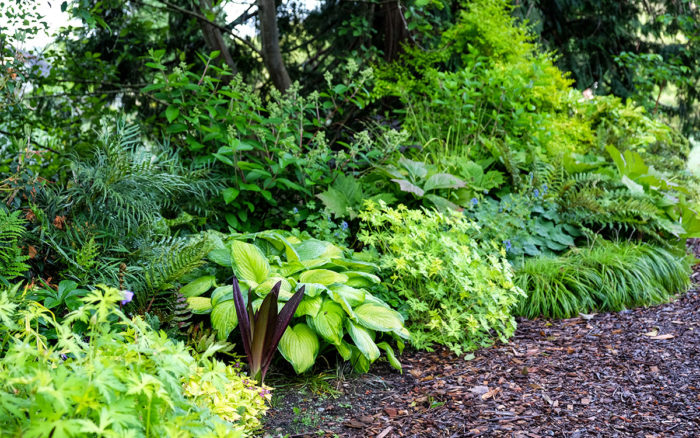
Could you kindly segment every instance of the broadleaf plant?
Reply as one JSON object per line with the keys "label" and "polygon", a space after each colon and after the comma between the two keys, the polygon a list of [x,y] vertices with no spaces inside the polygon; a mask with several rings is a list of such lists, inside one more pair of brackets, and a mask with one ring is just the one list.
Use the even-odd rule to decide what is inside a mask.
{"label": "broadleaf plant", "polygon": [[251,376],[258,382],[262,382],[280,341],[304,295],[304,285],[289,299],[279,313],[277,305],[280,287],[283,281],[278,281],[266,296],[257,312],[254,312],[252,302],[252,292],[249,291],[248,303],[246,307],[239,285],[238,280],[234,275],[233,282],[233,297],[242,339],[248,362]]}

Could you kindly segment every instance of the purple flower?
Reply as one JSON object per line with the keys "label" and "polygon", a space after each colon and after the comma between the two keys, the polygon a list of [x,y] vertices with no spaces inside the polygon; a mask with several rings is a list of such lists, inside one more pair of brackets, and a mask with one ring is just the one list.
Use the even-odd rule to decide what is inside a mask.
{"label": "purple flower", "polygon": [[475,196],[474,198],[472,198],[470,202],[471,202],[471,204],[475,206],[476,205],[478,204],[478,200]]}
{"label": "purple flower", "polygon": [[120,305],[122,305],[122,306],[132,301],[134,294],[133,292],[126,290],[121,291],[124,299],[121,302],[120,300]]}
{"label": "purple flower", "polygon": [[540,193],[538,189],[534,189],[534,193],[533,191],[535,198],[536,198],[540,196]]}
{"label": "purple flower", "polygon": [[510,240],[509,241],[508,239],[503,241],[504,245],[505,245],[506,251],[508,251],[510,250],[512,246]]}

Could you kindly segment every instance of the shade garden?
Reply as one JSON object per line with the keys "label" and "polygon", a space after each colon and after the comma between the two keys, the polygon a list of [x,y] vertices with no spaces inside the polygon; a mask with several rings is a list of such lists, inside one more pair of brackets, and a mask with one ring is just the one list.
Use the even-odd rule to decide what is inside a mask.
{"label": "shade garden", "polygon": [[[505,434],[521,429],[538,435],[552,433],[689,433],[697,422],[697,400],[688,399],[685,415],[664,392],[658,409],[679,418],[675,431],[657,429],[628,409],[618,416],[641,426],[615,426],[611,416],[597,432],[582,418],[557,412],[549,383],[565,406],[591,405],[563,375],[586,382],[588,365],[615,380],[616,350],[632,359],[662,349],[672,362],[651,361],[683,381],[679,395],[697,383],[685,358],[699,341],[695,332],[677,336],[663,333],[672,324],[697,327],[697,291],[689,293],[700,229],[700,171],[693,147],[697,76],[697,7],[675,9],[657,0],[641,53],[623,52],[598,85],[584,83],[579,70],[567,65],[574,45],[555,45],[531,14],[542,2],[412,0],[398,3],[398,13],[376,2],[376,12],[328,1],[310,11],[258,0],[238,20],[258,23],[254,36],[242,37],[227,23],[227,2],[152,1],[66,1],[59,8],[80,24],[62,29],[44,52],[26,50],[25,37],[41,32],[46,21],[35,3],[0,5],[8,25],[0,34],[0,396],[0,427],[6,436],[223,437],[319,434],[410,436]],[[662,35],[684,34],[671,52],[658,50]],[[314,412],[342,412],[331,427]],[[627,333],[647,329],[642,347]],[[385,398],[368,375],[392,389]],[[618,384],[648,387],[648,380],[632,379]],[[603,405],[607,389],[590,382]],[[590,341],[596,329],[611,348]],[[538,402],[516,395],[532,387]],[[325,18],[336,25],[332,38],[324,26]]]}

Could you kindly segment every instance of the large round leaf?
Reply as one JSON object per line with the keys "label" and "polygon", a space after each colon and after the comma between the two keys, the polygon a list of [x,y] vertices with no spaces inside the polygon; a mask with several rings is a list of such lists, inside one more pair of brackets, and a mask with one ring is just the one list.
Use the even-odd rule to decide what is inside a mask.
{"label": "large round leaf", "polygon": [[204,276],[196,279],[181,288],[179,292],[186,297],[195,297],[199,296],[208,291],[211,287],[215,285],[216,280],[215,276]]}
{"label": "large round leaf", "polygon": [[364,328],[354,324],[350,320],[346,320],[346,327],[350,336],[361,353],[371,362],[375,361],[380,356],[380,352],[376,344],[374,343],[373,336],[369,331]]}
{"label": "large round leaf", "polygon": [[207,313],[212,310],[211,298],[206,297],[188,297],[187,302],[189,307],[194,314],[203,314]]}
{"label": "large round leaf", "polygon": [[254,245],[239,241],[233,241],[231,248],[232,264],[234,272],[239,279],[245,280],[253,286],[262,282],[270,276],[270,266],[264,254]]}
{"label": "large round leaf", "polygon": [[312,318],[313,322],[313,326],[318,334],[322,336],[327,341],[337,346],[341,344],[343,336],[343,322],[345,318],[344,312],[340,305],[330,300],[325,300],[317,314]]}
{"label": "large round leaf", "polygon": [[278,348],[280,352],[287,361],[291,363],[296,373],[300,374],[312,367],[315,362],[319,349],[319,342],[317,336],[313,330],[303,323],[299,323],[293,327],[288,327],[281,339]]}
{"label": "large round leaf", "polygon": [[226,340],[231,332],[238,324],[234,300],[227,301],[221,302],[213,308],[210,317],[213,328],[217,331],[217,338],[220,340]]}
{"label": "large round leaf", "polygon": [[349,279],[346,275],[334,271],[323,269],[316,269],[302,272],[298,280],[303,283],[316,283],[328,286],[335,283],[343,283]]}
{"label": "large round leaf", "polygon": [[[215,308],[219,303],[226,301],[233,300],[233,288],[232,284],[227,286],[222,286],[215,289],[214,290],[211,295],[212,304]],[[240,287],[245,298],[247,291],[246,286],[241,284]]]}

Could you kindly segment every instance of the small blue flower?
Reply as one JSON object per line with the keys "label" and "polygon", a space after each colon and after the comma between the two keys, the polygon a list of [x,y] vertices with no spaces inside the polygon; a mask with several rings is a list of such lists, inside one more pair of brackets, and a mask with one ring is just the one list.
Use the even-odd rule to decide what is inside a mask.
{"label": "small blue flower", "polygon": [[471,199],[471,204],[475,206],[476,205],[478,204],[478,199],[475,197]]}
{"label": "small blue flower", "polygon": [[505,245],[506,251],[508,251],[510,250],[512,246],[511,241],[507,239],[503,241],[504,245]]}
{"label": "small blue flower", "polygon": [[347,230],[348,228],[348,223],[345,221],[343,221],[342,220],[341,225],[342,230]]}
{"label": "small blue flower", "polygon": [[544,184],[543,187],[543,192],[545,195],[548,191],[548,187],[547,184]]}
{"label": "small blue flower", "polygon": [[298,214],[299,211],[297,207],[294,207],[292,211],[294,214]]}
{"label": "small blue flower", "polygon": [[503,212],[503,208],[501,207],[499,207],[498,212],[501,213]]}
{"label": "small blue flower", "polygon": [[119,302],[122,306],[132,301],[134,294],[133,292],[126,290],[121,291],[124,299],[123,300]]}
{"label": "small blue flower", "polygon": [[538,189],[534,189],[534,197],[536,198],[540,196],[540,193]]}
{"label": "small blue flower", "polygon": [[339,233],[337,232],[335,232],[334,235],[335,237],[339,237]]}
{"label": "small blue flower", "polygon": [[534,178],[534,174],[532,173],[533,172],[529,173],[529,182],[532,183]]}

